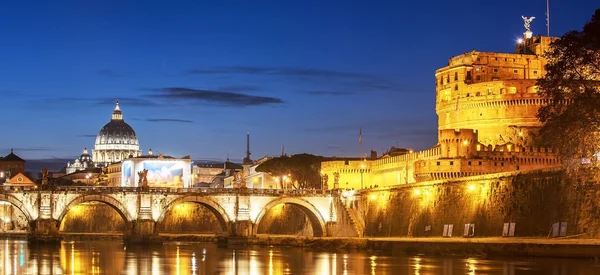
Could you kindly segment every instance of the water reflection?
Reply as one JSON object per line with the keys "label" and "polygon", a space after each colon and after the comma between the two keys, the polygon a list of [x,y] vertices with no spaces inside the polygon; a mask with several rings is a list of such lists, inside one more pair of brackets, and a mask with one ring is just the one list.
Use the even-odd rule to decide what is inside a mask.
{"label": "water reflection", "polygon": [[64,242],[60,245],[48,246],[31,246],[20,240],[2,240],[0,244],[0,275],[5,274],[177,274],[181,275],[218,274],[375,274],[427,275],[432,274],[452,275],[465,274],[498,274],[505,275],[526,274],[579,275],[600,274],[600,266],[592,261],[577,260],[544,259],[520,260],[488,260],[472,258],[445,258],[421,256],[392,256],[380,254],[367,254],[358,252],[338,253],[316,251],[297,248],[243,248],[235,249],[218,247],[212,244],[171,243],[155,247],[125,247],[121,242]]}

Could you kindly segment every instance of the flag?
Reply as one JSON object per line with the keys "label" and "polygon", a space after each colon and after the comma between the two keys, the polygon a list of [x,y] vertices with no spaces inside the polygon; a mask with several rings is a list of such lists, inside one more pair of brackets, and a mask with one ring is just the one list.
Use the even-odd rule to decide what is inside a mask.
{"label": "flag", "polygon": [[358,138],[359,144],[362,144],[362,128],[360,128],[359,133],[359,140]]}

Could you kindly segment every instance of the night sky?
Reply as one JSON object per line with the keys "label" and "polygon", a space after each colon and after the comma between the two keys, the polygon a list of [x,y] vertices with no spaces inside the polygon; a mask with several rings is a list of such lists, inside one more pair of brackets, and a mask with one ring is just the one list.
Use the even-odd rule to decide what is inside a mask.
{"label": "night sky", "polygon": [[[12,146],[25,159],[61,158],[78,156],[83,147],[92,148],[98,131],[110,120],[115,100],[119,99],[125,120],[135,129],[142,149],[177,156],[191,155],[193,159],[240,159],[244,156],[246,132],[250,132],[253,160],[266,155],[279,155],[283,143],[288,154],[305,152],[328,156],[359,156],[358,133],[362,126],[364,152],[397,146],[422,150],[436,144],[436,129],[434,71],[447,64],[448,58],[471,50],[513,52],[515,42],[524,31],[521,15],[537,17],[532,24],[534,34],[545,34],[545,0],[457,1],[274,1],[227,1],[233,4],[207,4],[202,1],[3,1],[0,5],[0,82],[2,129],[0,137],[0,154],[7,154]],[[568,30],[580,29],[600,5],[597,0],[552,0],[551,5],[551,34],[558,37]]]}

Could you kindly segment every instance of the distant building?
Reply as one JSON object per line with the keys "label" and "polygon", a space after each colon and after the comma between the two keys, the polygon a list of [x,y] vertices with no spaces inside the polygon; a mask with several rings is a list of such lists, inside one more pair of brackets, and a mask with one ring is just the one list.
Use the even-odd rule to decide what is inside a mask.
{"label": "distant building", "polygon": [[79,158],[75,159],[73,163],[68,162],[66,167],[65,170],[66,174],[70,174],[75,172],[78,171],[90,169],[95,167],[92,158],[89,154],[87,148],[84,148],[82,153]]}
{"label": "distant building", "polygon": [[23,174],[24,173],[19,172],[11,178],[6,181],[3,185],[6,186],[36,186],[36,185],[33,181]]}
{"label": "distant building", "polygon": [[99,174],[102,172],[102,168],[89,168],[85,170],[78,170],[72,173],[67,174],[60,177],[60,179],[70,180],[74,182],[74,183],[85,184],[92,184],[96,183],[96,179],[97,179]]}
{"label": "distant building", "polygon": [[27,162],[15,154],[11,147],[10,153],[4,157],[0,157],[0,179],[4,179],[13,177],[19,173],[25,173],[25,163]]}
{"label": "distant building", "polygon": [[193,181],[195,187],[205,187],[222,188],[224,184],[224,179],[228,177],[229,175],[242,170],[242,165],[230,162],[228,158],[224,163],[196,163],[194,164],[192,173]]}
{"label": "distant building", "polygon": [[259,165],[268,160],[272,157],[264,157],[260,159],[249,164],[244,164],[242,169],[231,174],[224,179],[224,188],[237,188],[241,186],[241,178],[243,174],[245,182],[247,188],[262,189],[276,189],[281,188],[275,178],[270,176],[268,173],[261,172],[257,172],[256,169]]}

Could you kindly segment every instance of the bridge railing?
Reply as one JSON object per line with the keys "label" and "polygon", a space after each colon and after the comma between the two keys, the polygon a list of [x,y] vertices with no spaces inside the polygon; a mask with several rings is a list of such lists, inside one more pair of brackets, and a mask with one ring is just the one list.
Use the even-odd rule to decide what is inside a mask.
{"label": "bridge railing", "polygon": [[329,196],[339,194],[337,190],[298,189],[255,189],[249,188],[245,189],[231,188],[179,188],[157,187],[152,187],[145,189],[138,187],[119,187],[97,186],[53,186],[45,188],[42,190],[36,186],[1,186],[0,192],[7,193],[45,191],[43,192],[88,193],[97,193],[144,192],[166,194],[189,194],[200,195],[198,194],[215,195],[242,194],[270,196]]}

